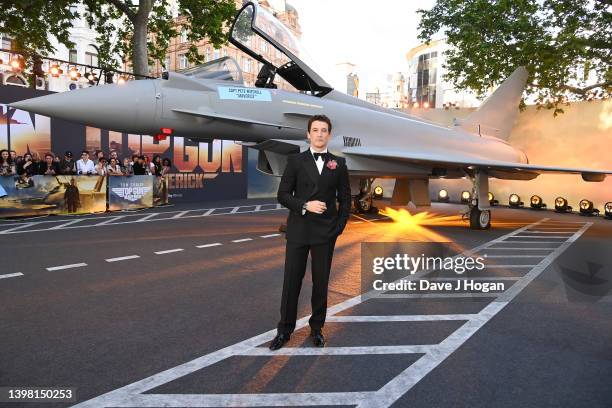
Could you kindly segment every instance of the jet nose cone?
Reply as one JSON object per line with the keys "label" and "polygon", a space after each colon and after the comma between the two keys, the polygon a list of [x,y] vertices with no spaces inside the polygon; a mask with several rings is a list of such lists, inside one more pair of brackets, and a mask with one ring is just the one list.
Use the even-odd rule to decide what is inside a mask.
{"label": "jet nose cone", "polygon": [[149,133],[155,130],[148,127],[153,124],[156,111],[155,80],[139,80],[121,84],[110,84],[53,94],[11,103],[11,107],[52,117],[105,129],[134,133]]}

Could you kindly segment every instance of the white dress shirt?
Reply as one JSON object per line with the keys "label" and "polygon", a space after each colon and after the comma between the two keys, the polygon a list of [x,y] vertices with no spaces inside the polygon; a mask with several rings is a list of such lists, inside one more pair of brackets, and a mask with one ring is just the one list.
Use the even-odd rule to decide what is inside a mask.
{"label": "white dress shirt", "polygon": [[[317,161],[316,159],[315,162],[317,166],[319,174],[323,173],[322,172],[323,167],[324,163],[323,159],[320,155]],[[323,151],[317,153],[327,153],[327,149],[326,147]],[[311,146],[310,149],[311,154],[315,153]],[[314,155],[313,158],[314,160]]]}
{"label": "white dress shirt", "polygon": [[79,174],[79,172],[84,175],[88,173],[92,173],[92,174],[96,173],[95,167],[93,161],[88,159],[86,163],[81,159],[79,160],[78,160],[76,164],[77,170],[77,174]]}
{"label": "white dress shirt", "polygon": [[[315,160],[315,163],[317,167],[319,174],[321,174],[324,165],[324,161],[322,157],[320,155],[318,159],[319,160]],[[316,152],[314,151],[311,146],[309,149],[312,155],[312,154]],[[306,209],[302,208],[302,215],[306,214]],[[326,147],[323,151],[317,153],[327,153],[327,149]],[[314,156],[312,156],[313,160],[314,160]]]}

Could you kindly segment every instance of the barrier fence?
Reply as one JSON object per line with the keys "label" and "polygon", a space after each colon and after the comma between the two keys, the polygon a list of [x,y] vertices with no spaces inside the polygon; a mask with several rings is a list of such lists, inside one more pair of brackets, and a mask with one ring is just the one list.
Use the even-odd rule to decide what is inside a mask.
{"label": "barrier fence", "polygon": [[54,176],[36,175],[31,177],[23,176],[0,176],[0,218],[23,216],[29,216],[59,214],[81,214],[111,211],[117,211],[152,207],[158,205],[168,204],[168,182],[167,177],[158,177],[149,175],[129,176],[90,176],[60,175]]}

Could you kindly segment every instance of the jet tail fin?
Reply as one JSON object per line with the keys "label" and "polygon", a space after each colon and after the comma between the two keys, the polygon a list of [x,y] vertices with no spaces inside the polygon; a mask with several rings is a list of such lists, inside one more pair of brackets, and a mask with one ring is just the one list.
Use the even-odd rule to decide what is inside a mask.
{"label": "jet tail fin", "polygon": [[489,96],[477,110],[465,118],[460,120],[456,120],[455,125],[469,132],[484,135],[497,137],[506,141],[509,136],[518,112],[518,107],[526,82],[528,76],[528,72],[525,67],[519,67]]}

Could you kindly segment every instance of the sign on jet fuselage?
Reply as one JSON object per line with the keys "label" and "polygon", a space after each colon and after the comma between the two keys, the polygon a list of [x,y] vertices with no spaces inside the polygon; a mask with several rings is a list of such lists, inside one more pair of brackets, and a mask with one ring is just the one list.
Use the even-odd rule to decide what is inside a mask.
{"label": "sign on jet fuselage", "polygon": [[225,86],[219,86],[218,89],[219,98],[229,100],[237,100],[256,101],[271,102],[271,95],[269,90],[253,88],[231,87]]}

